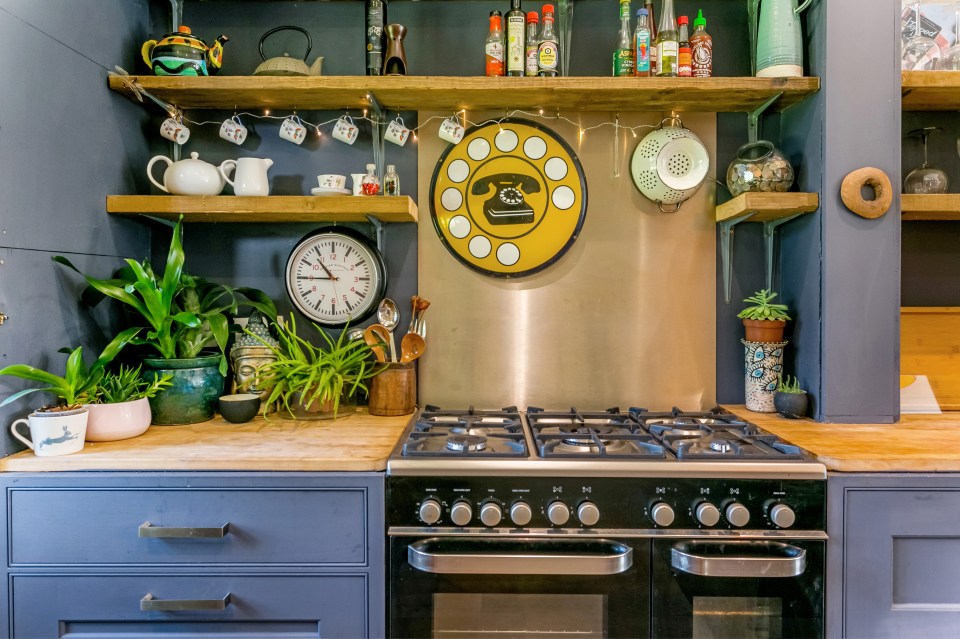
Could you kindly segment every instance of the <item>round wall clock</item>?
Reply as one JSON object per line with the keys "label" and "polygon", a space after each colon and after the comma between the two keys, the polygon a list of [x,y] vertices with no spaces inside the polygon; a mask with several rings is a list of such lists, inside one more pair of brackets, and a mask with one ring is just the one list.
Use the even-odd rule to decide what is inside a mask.
{"label": "round wall clock", "polygon": [[387,277],[383,259],[373,244],[359,232],[344,227],[324,227],[307,235],[296,244],[287,261],[285,276],[287,292],[294,305],[310,319],[327,326],[338,327],[349,323],[354,325],[371,315],[385,294]]}
{"label": "round wall clock", "polygon": [[572,246],[580,231],[586,214],[587,190],[582,167],[572,149],[557,134],[536,122],[510,118],[471,128],[457,145],[449,147],[440,158],[431,182],[430,204],[433,223],[442,243],[463,264],[485,275],[505,278],[525,276],[542,270],[555,262]]}

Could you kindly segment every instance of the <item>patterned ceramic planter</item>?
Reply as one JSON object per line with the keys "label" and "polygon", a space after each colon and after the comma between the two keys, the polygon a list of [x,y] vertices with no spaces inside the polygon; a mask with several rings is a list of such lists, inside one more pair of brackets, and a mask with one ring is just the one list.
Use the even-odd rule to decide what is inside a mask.
{"label": "patterned ceramic planter", "polygon": [[745,384],[746,406],[748,410],[759,412],[775,412],[774,401],[774,395],[782,370],[783,349],[788,342],[753,342],[745,340],[741,340],[745,347]]}

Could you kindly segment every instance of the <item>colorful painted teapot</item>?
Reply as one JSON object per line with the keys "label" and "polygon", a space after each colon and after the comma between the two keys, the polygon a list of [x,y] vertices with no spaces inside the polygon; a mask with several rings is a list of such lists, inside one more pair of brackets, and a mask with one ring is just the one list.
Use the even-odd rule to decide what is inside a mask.
{"label": "colorful painted teapot", "polygon": [[156,75],[187,76],[206,76],[216,74],[222,65],[223,44],[229,40],[225,35],[219,36],[212,46],[208,47],[203,40],[191,34],[190,27],[180,25],[178,32],[165,34],[160,40],[149,40],[142,45],[141,52],[143,59]]}

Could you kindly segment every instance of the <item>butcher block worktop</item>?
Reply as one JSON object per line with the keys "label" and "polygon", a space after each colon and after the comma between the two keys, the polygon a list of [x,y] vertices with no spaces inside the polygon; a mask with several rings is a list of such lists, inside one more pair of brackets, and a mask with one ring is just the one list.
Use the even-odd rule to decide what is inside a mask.
{"label": "butcher block worktop", "polygon": [[203,423],[178,426],[153,426],[139,437],[113,442],[87,442],[82,451],[65,456],[39,457],[28,450],[0,460],[0,471],[22,472],[95,470],[333,471],[379,471],[385,469],[387,458],[413,415],[397,417],[376,417],[362,409],[348,417],[340,416],[337,420],[301,421],[257,417],[246,424],[231,424],[219,417]]}
{"label": "butcher block worktop", "polygon": [[740,405],[726,407],[737,415],[786,440],[809,451],[831,471],[852,472],[960,472],[960,412],[947,412],[941,415],[903,415],[900,422],[893,424],[824,424],[807,419],[801,420],[784,419],[773,413],[755,413]]}

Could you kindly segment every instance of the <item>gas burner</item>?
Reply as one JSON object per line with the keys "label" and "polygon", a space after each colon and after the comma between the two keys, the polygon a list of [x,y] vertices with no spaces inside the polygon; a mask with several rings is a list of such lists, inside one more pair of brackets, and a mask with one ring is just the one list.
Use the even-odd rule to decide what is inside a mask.
{"label": "gas burner", "polygon": [[649,435],[636,427],[629,417],[615,408],[606,411],[582,412],[574,408],[567,412],[562,411],[548,412],[538,408],[528,408],[527,418],[537,453],[542,458],[604,458],[608,459],[633,458],[665,458],[664,448]]}
{"label": "gas burner", "polygon": [[460,452],[476,452],[484,450],[487,446],[487,437],[475,435],[457,434],[449,436],[446,440],[446,448],[453,451]]}

